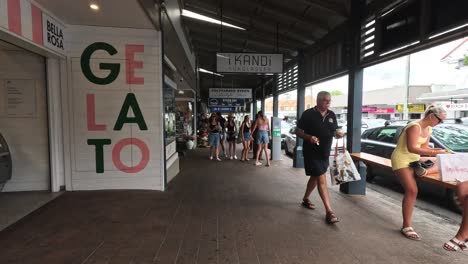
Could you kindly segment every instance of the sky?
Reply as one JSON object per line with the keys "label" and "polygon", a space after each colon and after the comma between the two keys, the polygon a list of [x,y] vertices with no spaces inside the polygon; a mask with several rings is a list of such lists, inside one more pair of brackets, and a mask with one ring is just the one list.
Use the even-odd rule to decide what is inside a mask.
{"label": "sky", "polygon": [[[454,64],[449,64],[441,61],[441,59],[463,41],[463,38],[430,49],[421,51],[410,55],[410,85],[430,85],[434,84],[453,85],[458,89],[464,88],[468,88],[468,67],[456,69]],[[364,69],[364,91],[387,88],[404,85],[405,81],[406,57],[406,56],[369,67]],[[347,94],[348,81],[348,77],[345,76],[312,86],[312,91],[315,95],[322,90],[339,90]],[[310,89],[306,89],[306,94],[310,94]],[[467,48],[468,42],[462,47]]]}

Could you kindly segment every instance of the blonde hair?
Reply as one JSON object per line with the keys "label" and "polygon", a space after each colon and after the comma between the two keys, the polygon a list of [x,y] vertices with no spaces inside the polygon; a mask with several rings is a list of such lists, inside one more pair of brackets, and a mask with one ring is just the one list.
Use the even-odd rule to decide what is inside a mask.
{"label": "blonde hair", "polygon": [[430,105],[426,110],[424,114],[424,117],[428,116],[430,114],[434,114],[439,116],[440,115],[446,115],[446,111],[444,107],[440,105]]}

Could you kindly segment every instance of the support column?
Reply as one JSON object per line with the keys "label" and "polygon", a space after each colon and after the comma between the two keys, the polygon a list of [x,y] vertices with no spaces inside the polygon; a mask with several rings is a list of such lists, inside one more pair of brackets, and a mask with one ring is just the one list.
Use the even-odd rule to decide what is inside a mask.
{"label": "support column", "polygon": [[261,106],[261,110],[263,113],[264,115],[265,113],[265,81],[262,81],[262,91]]}
{"label": "support column", "polygon": [[[347,132],[347,149],[350,153],[355,152],[360,152],[361,148],[361,130],[363,83],[363,69],[359,66],[360,46],[360,34],[361,12],[366,5],[361,1],[351,1],[350,42],[350,55],[349,72],[348,95]],[[354,194],[365,195],[366,183],[365,174],[360,171],[362,178],[360,181],[353,182],[340,185],[340,191],[349,194]]]}
{"label": "support column", "polygon": [[277,90],[278,86],[277,79],[278,81],[277,75],[275,75],[273,85],[274,85],[273,90],[273,115],[274,117],[278,117],[279,111],[279,103],[278,88]]}
{"label": "support column", "polygon": [[[300,51],[298,55],[298,77],[297,100],[297,120],[298,122],[302,114],[305,110],[305,60],[303,51]],[[302,151],[303,141],[300,137],[296,137],[296,146],[294,151],[293,164],[293,168],[304,168],[303,152]]]}
{"label": "support column", "polygon": [[256,90],[258,89],[254,89],[253,91],[252,98],[252,115],[250,116],[251,120],[253,120],[255,116],[258,111],[257,106],[257,98],[256,94],[257,96]]}

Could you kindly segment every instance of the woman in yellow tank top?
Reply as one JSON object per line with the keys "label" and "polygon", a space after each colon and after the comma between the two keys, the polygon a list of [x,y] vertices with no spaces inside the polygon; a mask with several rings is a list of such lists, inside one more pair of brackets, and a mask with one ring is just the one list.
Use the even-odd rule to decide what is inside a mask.
{"label": "woman in yellow tank top", "polygon": [[[443,122],[446,117],[446,111],[440,106],[429,106],[424,114],[424,118],[407,125],[402,132],[398,140],[397,146],[391,156],[392,165],[392,169],[400,181],[405,191],[404,197],[402,202],[403,224],[401,231],[404,236],[413,240],[420,240],[420,237],[411,226],[411,220],[414,206],[417,196],[418,190],[414,176],[416,171],[409,165],[413,161],[432,159],[435,163],[435,158],[430,158],[440,154],[445,153],[445,149],[435,148],[430,148],[428,145],[433,127]],[[424,169],[417,169],[417,175],[420,176],[429,173],[437,172],[439,168],[435,165],[425,171]],[[421,155],[427,156],[421,159]]]}

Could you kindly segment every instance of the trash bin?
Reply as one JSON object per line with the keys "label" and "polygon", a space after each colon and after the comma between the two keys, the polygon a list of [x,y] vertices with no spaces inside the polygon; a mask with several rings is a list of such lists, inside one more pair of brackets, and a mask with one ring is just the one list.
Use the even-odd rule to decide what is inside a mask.
{"label": "trash bin", "polygon": [[4,185],[12,176],[12,163],[11,154],[9,150],[8,146],[4,138],[1,133],[0,136],[0,191],[2,190]]}

